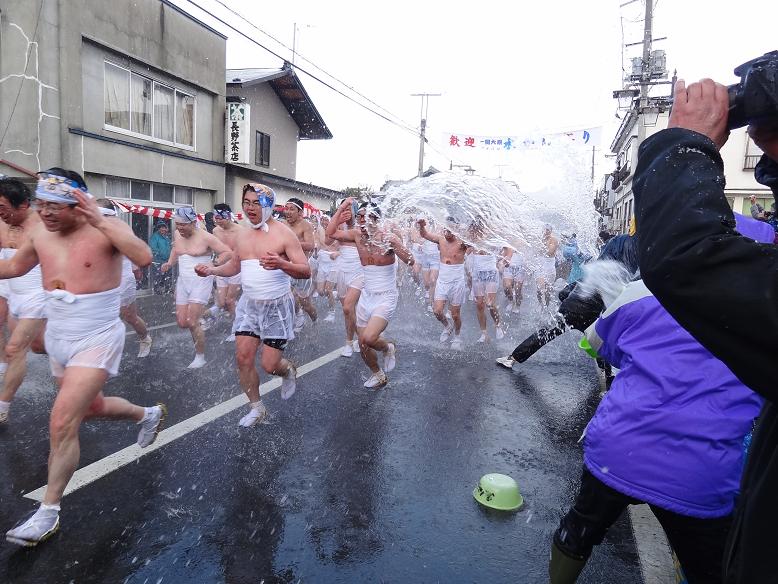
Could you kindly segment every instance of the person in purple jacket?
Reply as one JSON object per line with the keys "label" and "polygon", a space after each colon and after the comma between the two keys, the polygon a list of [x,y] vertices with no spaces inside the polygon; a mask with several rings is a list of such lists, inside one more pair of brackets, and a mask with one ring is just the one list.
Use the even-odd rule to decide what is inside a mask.
{"label": "person in purple jacket", "polygon": [[[662,525],[690,584],[721,582],[723,552],[731,523],[743,465],[743,443],[761,409],[763,399],[749,388],[676,322],[639,279],[630,283],[586,332],[591,348],[620,371],[584,432],[584,466],[578,497],[554,534],[549,571],[552,584],[574,583],[594,548],[628,505],[647,503]],[[767,224],[742,216],[736,216],[739,233],[765,243],[773,243],[774,235]]]}

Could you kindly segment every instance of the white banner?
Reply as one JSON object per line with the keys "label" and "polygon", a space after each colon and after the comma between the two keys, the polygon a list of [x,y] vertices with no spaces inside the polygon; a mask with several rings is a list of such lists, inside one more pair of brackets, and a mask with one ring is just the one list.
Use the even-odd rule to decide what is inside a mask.
{"label": "white banner", "polygon": [[452,149],[469,149],[485,151],[510,151],[531,149],[558,144],[575,144],[585,146],[591,146],[599,143],[601,136],[601,127],[596,127],[568,132],[520,136],[482,136],[463,134],[448,133],[444,135],[444,139]]}
{"label": "white banner", "polygon": [[243,103],[227,103],[227,111],[225,145],[225,158],[226,162],[234,164],[250,164],[250,144],[249,140],[250,128],[250,108],[249,104]]}

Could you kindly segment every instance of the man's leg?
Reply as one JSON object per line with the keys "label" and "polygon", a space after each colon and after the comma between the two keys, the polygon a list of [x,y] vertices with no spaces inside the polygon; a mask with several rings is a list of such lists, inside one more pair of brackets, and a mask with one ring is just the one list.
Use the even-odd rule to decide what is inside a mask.
{"label": "man's leg", "polygon": [[[508,301],[508,304],[512,304],[514,302],[513,289],[513,279],[509,277],[503,277],[503,285],[504,293]],[[506,268],[507,271],[510,268]]]}
{"label": "man's leg", "polygon": [[137,311],[137,304],[134,302],[129,305],[125,306],[120,309],[120,317],[135,330],[139,339],[144,339],[148,336],[148,332],[146,323],[139,315]]}
{"label": "man's leg", "polygon": [[545,279],[542,277],[537,279],[536,283],[537,287],[536,292],[538,301],[541,306],[548,307],[550,301],[550,297],[546,291],[547,285]]}
{"label": "man's leg", "polygon": [[722,582],[722,565],[728,534],[733,521],[732,515],[719,518],[703,519],[680,515],[651,505],[653,512],[662,526],[677,556],[689,584],[714,584]]}
{"label": "man's leg", "polygon": [[0,374],[5,373],[7,366],[7,361],[5,349],[6,341],[6,333],[5,329],[8,319],[8,303],[5,297],[0,296]]}
{"label": "man's leg", "polygon": [[346,335],[347,344],[353,341],[356,330],[356,306],[362,291],[356,288],[348,287],[344,297],[341,299],[345,323]]}
{"label": "man's leg", "polygon": [[445,310],[446,300],[440,299],[442,300],[435,300],[433,306],[433,313],[437,319],[444,327],[446,331],[449,331],[450,325],[448,320],[445,314]]}
{"label": "man's leg", "polygon": [[311,301],[310,296],[300,296],[299,301],[300,307],[308,314],[312,321],[316,321],[317,317],[316,309]]}
{"label": "man's leg", "polygon": [[439,270],[440,269],[435,268],[431,268],[428,273],[430,284],[429,282],[430,299],[431,303],[434,299],[435,292]]}
{"label": "man's leg", "polygon": [[13,318],[8,320],[11,336],[5,348],[8,365],[3,381],[3,388],[0,394],[0,419],[5,408],[6,418],[10,404],[23,381],[27,370],[27,361],[26,357],[32,343],[38,338],[45,326],[45,319],[21,319],[17,321]]}
{"label": "man's leg", "polygon": [[574,505],[562,519],[553,537],[551,557],[549,565],[550,584],[573,584],[584,567],[595,545],[599,545],[610,527],[619,517],[626,507],[636,501],[612,489],[597,479],[584,467],[578,494]]}
{"label": "man's leg", "polygon": [[487,293],[486,299],[486,303],[489,309],[490,314],[497,328],[500,324],[500,318],[498,309],[496,305],[496,292],[494,293]]}
{"label": "man's leg", "polygon": [[249,412],[240,420],[239,425],[245,427],[249,427],[261,422],[266,417],[267,412],[261,401],[259,389],[260,385],[259,375],[255,363],[257,350],[261,341],[255,336],[236,334],[236,363],[238,368],[239,384],[249,400]]}
{"label": "man's leg", "polygon": [[462,324],[461,319],[461,306],[456,306],[452,304],[449,304],[449,310],[450,310],[454,326],[454,335],[459,336],[461,329]]}
{"label": "man's leg", "polygon": [[359,329],[359,340],[362,351],[362,358],[372,373],[378,373],[380,370],[378,364],[376,351],[385,352],[389,344],[380,336],[389,324],[384,318],[376,316],[372,316],[365,327]]}
{"label": "man's leg", "polygon": [[513,304],[517,312],[521,304],[523,297],[523,281],[516,279],[514,280],[513,295]]}
{"label": "man's leg", "polygon": [[486,335],[487,328],[485,310],[486,304],[485,300],[485,296],[476,296],[475,298],[477,318],[482,335]]}

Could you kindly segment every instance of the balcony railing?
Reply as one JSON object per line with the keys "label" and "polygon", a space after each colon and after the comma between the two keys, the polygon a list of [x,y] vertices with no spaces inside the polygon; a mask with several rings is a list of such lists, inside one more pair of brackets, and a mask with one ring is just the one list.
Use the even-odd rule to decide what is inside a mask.
{"label": "balcony railing", "polygon": [[761,155],[745,155],[744,159],[744,163],[743,170],[753,170],[761,157]]}

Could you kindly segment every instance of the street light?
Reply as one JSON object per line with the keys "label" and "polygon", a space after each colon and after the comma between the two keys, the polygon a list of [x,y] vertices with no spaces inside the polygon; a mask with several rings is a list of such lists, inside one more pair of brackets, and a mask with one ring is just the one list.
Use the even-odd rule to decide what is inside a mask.
{"label": "street light", "polygon": [[621,110],[626,110],[630,108],[635,98],[639,97],[640,91],[637,89],[622,89],[613,91],[613,99],[618,99],[618,108]]}
{"label": "street light", "polygon": [[643,108],[641,112],[643,120],[644,127],[652,127],[656,125],[658,121],[660,110],[656,107],[650,107],[646,108]]}

